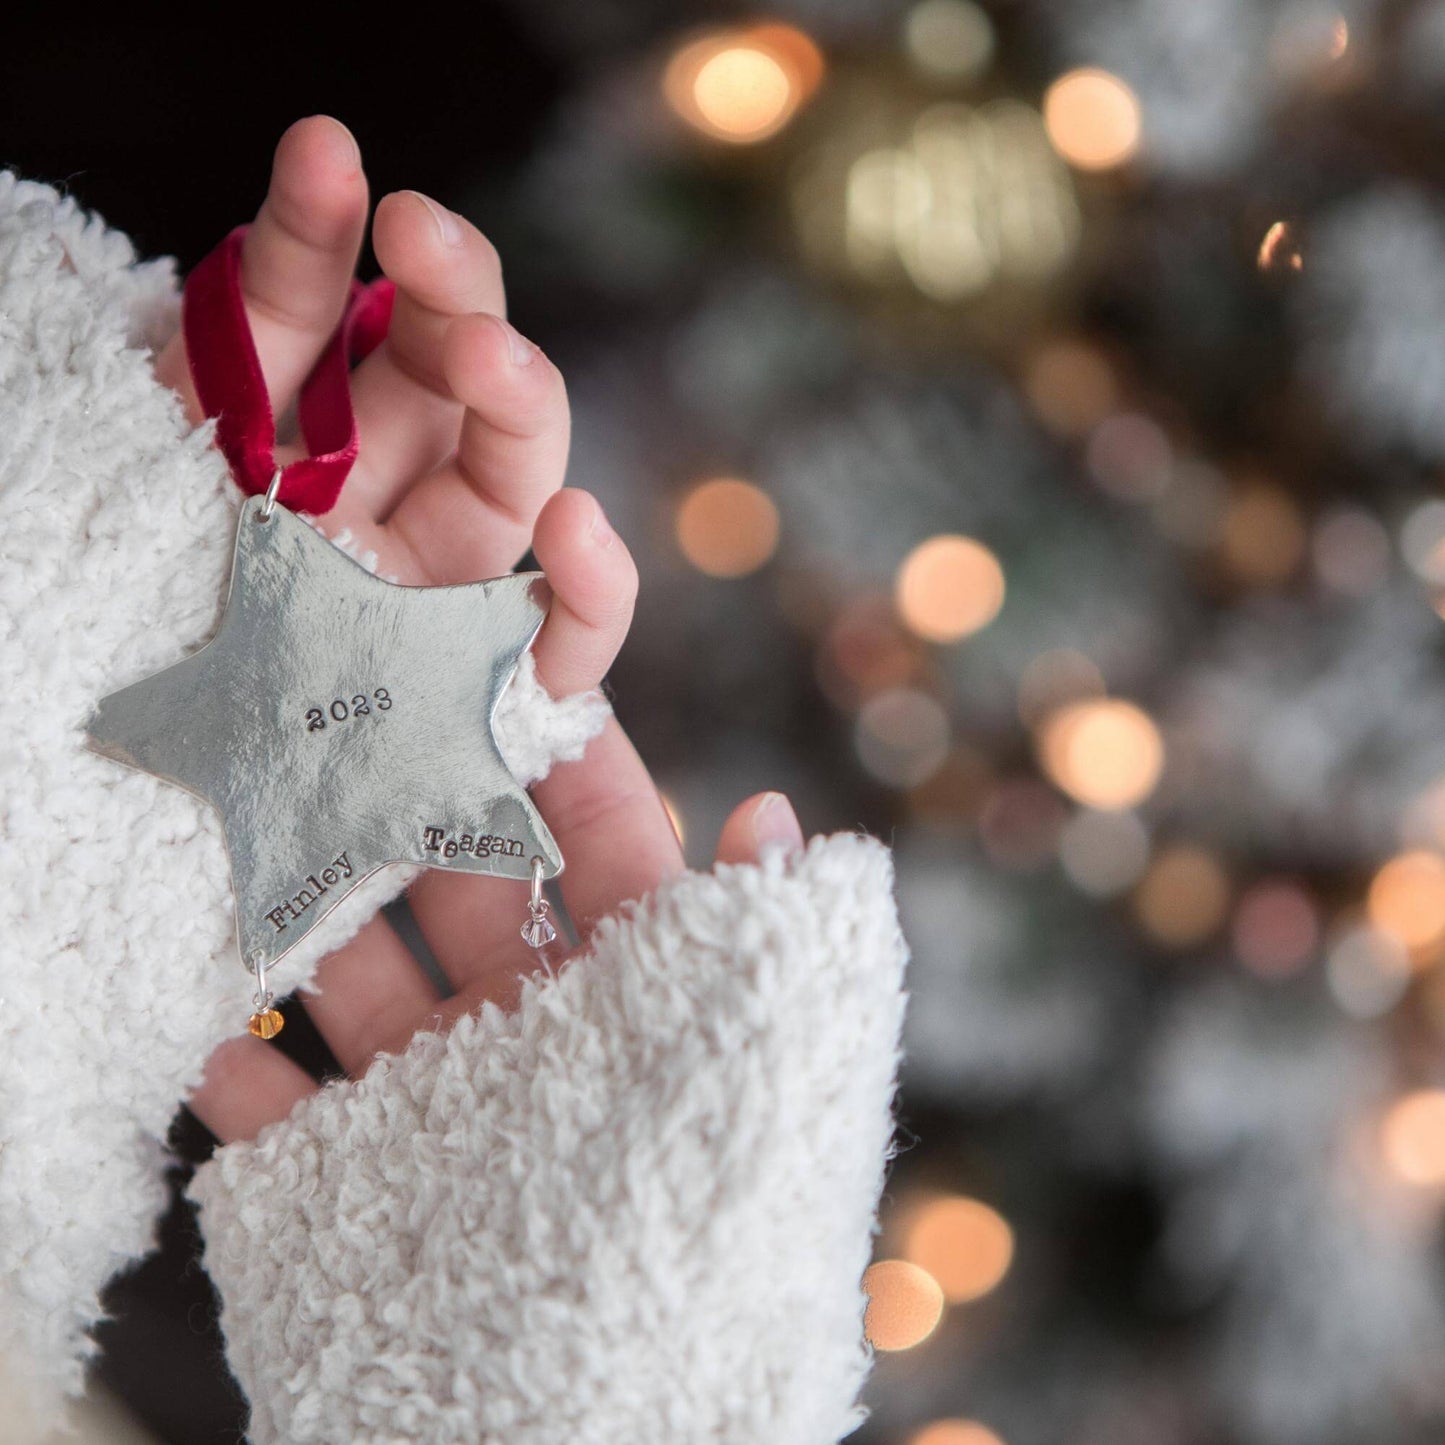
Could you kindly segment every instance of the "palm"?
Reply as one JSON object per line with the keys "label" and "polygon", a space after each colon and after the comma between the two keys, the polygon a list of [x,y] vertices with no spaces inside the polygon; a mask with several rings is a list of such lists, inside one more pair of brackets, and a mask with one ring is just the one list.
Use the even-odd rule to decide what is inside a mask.
{"label": "palm", "polygon": [[[361,442],[358,463],[324,529],[333,536],[344,528],[379,560],[379,570],[412,584],[447,584],[505,573],[530,545],[553,585],[553,607],[534,647],[539,677],[555,697],[596,687],[626,636],[636,590],[635,565],[591,496],[563,487],[570,417],[557,368],[507,326],[500,265],[491,244],[470,225],[410,191],[386,197],[376,209],[372,240],[382,268],[398,287],[388,340],[353,374],[353,390]],[[487,999],[506,1003],[535,959],[517,933],[526,901],[526,885],[430,871],[410,891],[412,912],[455,993],[444,1001],[385,917],[378,916],[321,965],[307,1009],[344,1070],[359,1075],[379,1052],[399,1050],[417,1030],[438,1027]],[[315,116],[292,127],[278,147],[270,190],[247,240],[242,276],[248,311],[275,412],[285,412],[340,317],[367,220],[368,190],[351,136],[335,121]],[[534,792],[567,861],[563,897],[582,938],[597,920],[682,868],[681,852],[654,785],[621,728],[612,721],[580,762],[559,766]],[[191,1104],[222,1139],[249,1137],[316,1087],[310,1077],[269,1045],[242,1036],[216,1050]],[[751,858],[763,842],[798,840],[792,812],[767,796],[744,803],[724,831],[718,855],[733,862]],[[157,371],[200,419],[180,338],[158,360]]]}

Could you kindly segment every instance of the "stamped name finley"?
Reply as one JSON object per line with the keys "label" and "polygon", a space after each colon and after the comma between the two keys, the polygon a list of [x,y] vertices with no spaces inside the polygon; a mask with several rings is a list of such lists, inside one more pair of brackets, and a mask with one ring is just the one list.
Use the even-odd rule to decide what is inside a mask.
{"label": "stamped name finley", "polygon": [[266,916],[280,933],[297,920],[334,886],[352,876],[354,871],[344,850],[317,873],[308,875],[303,886],[295,894],[267,912]]}

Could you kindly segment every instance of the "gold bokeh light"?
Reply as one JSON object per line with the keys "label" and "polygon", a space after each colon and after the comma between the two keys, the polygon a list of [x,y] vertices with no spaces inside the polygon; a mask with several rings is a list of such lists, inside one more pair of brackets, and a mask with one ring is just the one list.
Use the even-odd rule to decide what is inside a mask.
{"label": "gold bokeh light", "polygon": [[1133,896],[1134,910],[1142,927],[1156,942],[1167,948],[1184,949],[1200,944],[1220,927],[1229,903],[1231,889],[1228,875],[1213,853],[1195,844],[1177,843],[1159,851]]}
{"label": "gold bokeh light", "polygon": [[676,535],[681,552],[694,567],[711,577],[738,578],[760,569],[774,555],[779,537],[779,517],[775,504],[759,487],[736,478],[718,478],[696,485],[683,500],[676,517]]}
{"label": "gold bokeh light", "polygon": [[989,1206],[972,1198],[953,1196],[928,1201],[919,1206],[906,1227],[903,1253],[908,1260],[926,1270],[939,1284],[949,1304],[965,1303],[982,1297],[997,1287],[1007,1273],[1014,1255],[1014,1233],[1004,1218]]}
{"label": "gold bokeh light", "polygon": [[1398,855],[1389,861],[1377,872],[1368,892],[1367,909],[1370,919],[1379,930],[1396,938],[1412,952],[1430,951],[1445,940],[1445,857],[1428,850],[1413,850]]}
{"label": "gold bokeh light", "polygon": [[1445,1185],[1445,1090],[1431,1088],[1415,1091],[1396,1101],[1388,1111],[1382,1124],[1381,1143],[1385,1160],[1394,1173],[1407,1183],[1423,1186]]}
{"label": "gold bokeh light", "polygon": [[1005,595],[1004,573],[996,557],[987,547],[971,538],[954,534],[930,538],[912,550],[899,569],[894,596],[900,617],[913,632],[926,640],[940,643],[955,642],[989,625],[1002,609]]}
{"label": "gold bokeh light", "polygon": [[905,1260],[891,1259],[872,1264],[864,1275],[863,1286],[868,1298],[864,1322],[865,1337],[877,1350],[894,1352],[913,1348],[931,1335],[941,1319],[945,1303],[943,1291],[936,1280],[925,1270]]}
{"label": "gold bokeh light", "polygon": [[772,23],[751,28],[714,33],[694,40],[677,51],[668,64],[663,79],[664,94],[675,111],[694,128],[713,138],[736,144],[752,144],[768,138],[783,128],[819,83],[823,69],[822,55],[808,36],[794,27]]}
{"label": "gold bokeh light", "polygon": [[910,1437],[907,1445],[1004,1445],[1002,1438],[994,1431],[977,1422],[960,1419],[934,1421]]}
{"label": "gold bokeh light", "polygon": [[1051,714],[1042,724],[1038,739],[1039,754],[1046,773],[1056,785],[1081,804],[1106,811],[1135,807],[1150,795],[1158,783],[1164,764],[1164,745],[1157,726],[1138,706],[1119,699],[1093,699],[1070,704]]}
{"label": "gold bokeh light", "polygon": [[1043,115],[1049,138],[1059,155],[1076,168],[1088,171],[1110,170],[1134,158],[1139,148],[1142,131],[1140,104],[1131,89],[1116,76],[1096,68],[1081,68],[1069,72],[1055,80],[1045,94]]}

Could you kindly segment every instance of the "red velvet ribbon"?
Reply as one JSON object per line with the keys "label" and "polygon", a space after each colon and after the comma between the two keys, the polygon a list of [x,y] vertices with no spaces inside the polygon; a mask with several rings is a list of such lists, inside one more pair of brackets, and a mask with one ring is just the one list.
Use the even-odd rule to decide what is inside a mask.
{"label": "red velvet ribbon", "polygon": [[[193,384],[205,415],[216,420],[216,439],[239,487],[250,496],[266,493],[275,473],[276,422],[245,309],[241,285],[241,258],[246,226],[233,230],[190,274],[183,295],[182,324]],[[394,300],[394,284],[383,279],[366,286],[354,281],[345,315],[300,391],[297,414],[301,433],[310,455],[285,465],[277,499],[289,508],[321,516],[333,507],[358,452],[358,436],[349,383],[350,368],[373,350],[386,336]]]}

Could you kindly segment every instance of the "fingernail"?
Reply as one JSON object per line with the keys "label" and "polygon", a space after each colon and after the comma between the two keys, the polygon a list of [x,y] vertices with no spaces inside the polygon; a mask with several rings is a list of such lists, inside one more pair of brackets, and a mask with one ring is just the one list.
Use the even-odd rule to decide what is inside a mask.
{"label": "fingernail", "polygon": [[778,849],[791,853],[801,850],[804,845],[804,838],[800,823],[788,799],[780,792],[768,792],[759,803],[752,818],[752,830],[759,855],[766,849]]}
{"label": "fingernail", "polygon": [[459,246],[463,238],[462,224],[459,217],[422,193],[415,191],[407,192],[422,202],[431,214],[436,225],[443,244],[449,247]]}
{"label": "fingernail", "polygon": [[616,541],[617,535],[610,523],[601,505],[593,498],[594,514],[589,531],[589,537],[593,544],[601,548],[608,548]]}
{"label": "fingernail", "polygon": [[507,340],[510,361],[515,366],[529,366],[539,354],[539,348],[533,343],[522,335],[502,317],[495,318],[502,329]]}
{"label": "fingernail", "polygon": [[353,134],[347,126],[335,117],[325,116],[331,127],[337,132],[338,136],[347,146],[350,163],[355,167],[359,167],[361,163],[361,154],[358,142]]}

